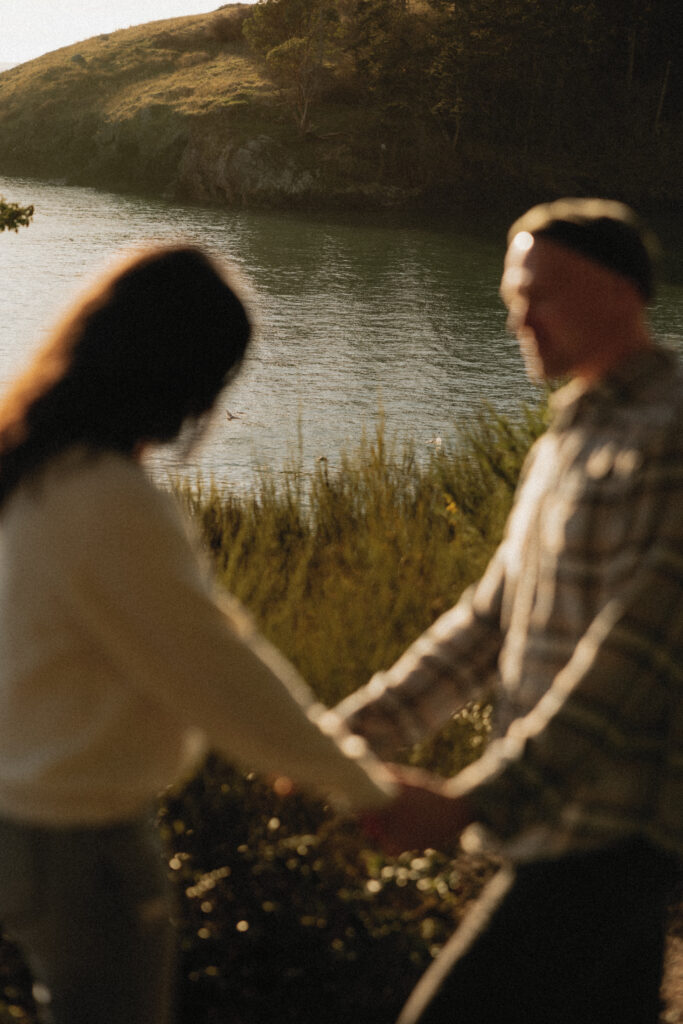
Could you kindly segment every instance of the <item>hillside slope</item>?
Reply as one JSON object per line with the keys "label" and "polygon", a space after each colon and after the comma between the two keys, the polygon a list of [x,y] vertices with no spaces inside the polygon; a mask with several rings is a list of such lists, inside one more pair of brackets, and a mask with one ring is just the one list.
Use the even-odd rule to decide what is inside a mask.
{"label": "hillside slope", "polygon": [[5,72],[0,80],[0,173],[29,175],[74,183],[248,205],[291,204],[337,199],[350,202],[389,192],[373,183],[374,165],[364,166],[363,152],[349,153],[350,121],[359,122],[359,113],[351,106],[326,104],[318,132],[298,133],[293,117],[242,37],[240,23],[247,5],[229,5],[214,13],[159,21],[100,36],[56,51]]}
{"label": "hillside slope", "polygon": [[[0,74],[0,172],[236,205],[373,207],[398,205],[484,217],[564,194],[603,194],[632,203],[645,212],[683,215],[683,66],[660,7],[649,4],[636,59],[626,80],[623,58],[633,41],[622,24],[598,15],[589,0],[568,5],[567,20],[551,6],[536,3],[455,5],[429,0],[399,5],[383,0],[329,4],[330,21],[308,26],[286,22],[302,5],[283,1],[271,4],[227,4],[212,13],[158,21],[86,40]],[[256,57],[242,34],[243,23],[248,37],[264,56]]]}

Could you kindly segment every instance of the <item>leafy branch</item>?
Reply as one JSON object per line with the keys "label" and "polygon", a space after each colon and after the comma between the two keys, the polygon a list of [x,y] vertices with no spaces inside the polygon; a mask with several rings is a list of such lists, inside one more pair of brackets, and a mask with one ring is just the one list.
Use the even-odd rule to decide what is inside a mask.
{"label": "leafy branch", "polygon": [[7,203],[2,195],[0,197],[0,232],[7,230],[18,232],[19,227],[27,227],[32,219],[34,212],[34,207],[31,205],[24,207],[16,203]]}

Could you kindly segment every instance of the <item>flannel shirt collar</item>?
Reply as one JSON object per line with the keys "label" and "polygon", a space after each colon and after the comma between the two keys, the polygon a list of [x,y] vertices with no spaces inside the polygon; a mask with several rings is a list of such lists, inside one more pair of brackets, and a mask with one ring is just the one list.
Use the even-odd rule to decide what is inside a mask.
{"label": "flannel shirt collar", "polygon": [[599,381],[588,385],[578,380],[573,380],[550,397],[553,430],[561,430],[569,428],[596,409],[604,410],[627,404],[644,392],[650,384],[662,376],[676,373],[678,360],[673,352],[659,345],[654,345],[643,350],[621,363],[608,375]]}

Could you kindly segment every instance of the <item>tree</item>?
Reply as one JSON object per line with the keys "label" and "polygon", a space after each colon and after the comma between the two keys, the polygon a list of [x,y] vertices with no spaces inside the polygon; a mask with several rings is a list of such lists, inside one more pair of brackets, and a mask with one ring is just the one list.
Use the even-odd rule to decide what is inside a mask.
{"label": "tree", "polygon": [[295,37],[290,38],[266,53],[266,64],[273,78],[284,96],[290,99],[296,111],[298,126],[303,132],[308,126],[308,116],[311,103],[319,92],[324,66],[315,58],[313,37]]}
{"label": "tree", "polygon": [[268,69],[283,96],[294,108],[299,128],[304,131],[308,128],[311,103],[318,97],[326,82],[338,47],[337,41],[338,15],[335,5],[331,0],[263,0],[254,6],[253,12],[244,22],[243,33],[252,48],[263,55]]}
{"label": "tree", "polygon": [[7,203],[0,194],[0,233],[6,229],[17,232],[20,226],[28,226],[34,214],[34,206],[23,207],[15,203]]}

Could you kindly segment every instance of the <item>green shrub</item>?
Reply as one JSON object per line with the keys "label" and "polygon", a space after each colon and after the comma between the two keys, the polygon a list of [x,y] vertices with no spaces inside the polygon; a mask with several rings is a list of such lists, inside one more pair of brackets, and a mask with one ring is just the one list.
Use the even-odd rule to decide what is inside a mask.
{"label": "green shrub", "polygon": [[183,966],[181,986],[181,1019],[189,1023],[236,1020],[258,1024],[320,1024],[347,1024],[350,1006],[358,1024],[390,1024],[421,973],[452,932],[464,909],[493,870],[490,862],[432,851],[389,859],[369,850],[353,825],[336,820],[328,808],[299,796],[281,800],[255,776],[246,776],[213,758],[181,798],[164,802],[159,824],[173,853],[170,862],[183,907],[180,919]]}
{"label": "green shrub", "polygon": [[238,41],[242,38],[242,25],[249,12],[249,4],[241,6],[236,6],[225,13],[216,13],[210,22],[208,31],[211,37],[221,43],[230,43]]}
{"label": "green shrub", "polygon": [[19,227],[24,226],[29,226],[34,214],[34,206],[23,207],[15,203],[7,203],[2,195],[0,195],[0,232],[7,230],[18,232]]}
{"label": "green shrub", "polygon": [[544,425],[543,410],[527,410],[517,425],[485,410],[476,425],[421,465],[410,447],[399,450],[386,439],[380,422],[374,439],[364,439],[355,453],[342,453],[338,469],[320,461],[311,480],[295,462],[284,474],[264,473],[249,495],[226,494],[214,486],[186,489],[184,497],[191,512],[199,521],[222,584],[249,608],[264,633],[294,662],[324,703],[333,704],[365,682],[372,673],[389,665],[481,573],[498,539],[511,504],[515,483],[527,449]]}

